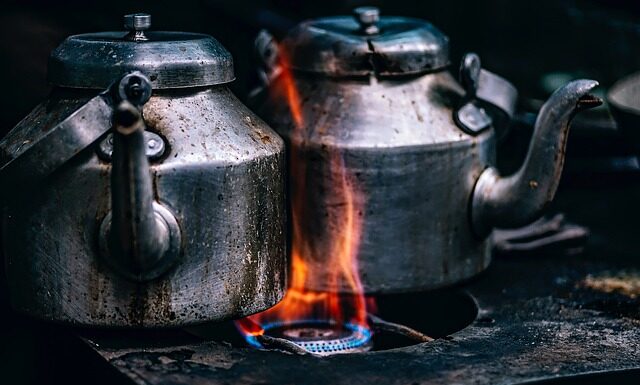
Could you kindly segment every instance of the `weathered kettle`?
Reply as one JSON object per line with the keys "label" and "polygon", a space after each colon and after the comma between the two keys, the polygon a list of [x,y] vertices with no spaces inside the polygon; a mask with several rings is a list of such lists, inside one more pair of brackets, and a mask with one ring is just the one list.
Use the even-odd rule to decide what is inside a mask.
{"label": "weathered kettle", "polygon": [[264,60],[264,77],[268,90],[257,112],[284,137],[291,149],[290,166],[305,165],[305,172],[290,175],[294,198],[304,189],[304,196],[293,202],[305,216],[300,219],[299,236],[314,240],[304,256],[308,270],[321,276],[309,281],[309,290],[353,292],[354,285],[330,279],[334,266],[326,262],[322,244],[336,230],[329,220],[331,211],[346,203],[339,197],[328,197],[336,171],[331,167],[334,154],[340,154],[344,173],[352,176],[359,191],[360,222],[357,265],[364,292],[375,293],[425,290],[446,286],[471,277],[485,269],[491,261],[487,236],[492,228],[523,225],[536,218],[555,193],[561,173],[569,123],[575,112],[601,104],[599,100],[587,93],[598,84],[591,80],[576,80],[557,90],[541,109],[526,160],[520,170],[512,176],[502,177],[493,166],[495,155],[495,120],[513,113],[517,92],[507,81],[481,68],[478,57],[471,53],[464,57],[460,72],[461,84],[449,73],[448,38],[432,25],[422,20],[400,17],[379,17],[376,7],[357,8],[354,16],[322,18],[301,23],[277,44],[265,33],[255,43]]}
{"label": "weathered kettle", "polygon": [[20,311],[49,320],[93,326],[138,327],[165,327],[244,316],[269,308],[282,298],[285,288],[284,141],[234,97],[225,84],[234,80],[233,61],[229,53],[212,37],[194,33],[145,31],[150,27],[150,16],[143,13],[125,16],[126,32],[107,32],[70,36],[50,55],[49,78],[55,88],[50,98],[28,115],[0,142],[0,179],[8,192],[4,198],[4,249],[12,305]]}

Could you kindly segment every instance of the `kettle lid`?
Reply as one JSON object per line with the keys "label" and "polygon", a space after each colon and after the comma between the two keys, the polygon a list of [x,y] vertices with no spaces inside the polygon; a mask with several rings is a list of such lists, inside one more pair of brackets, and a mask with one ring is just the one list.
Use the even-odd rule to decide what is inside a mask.
{"label": "kettle lid", "polygon": [[288,34],[282,42],[284,64],[295,70],[323,74],[331,76],[359,76],[373,74],[381,76],[394,76],[416,74],[434,71],[444,68],[449,64],[449,46],[448,37],[430,23],[419,19],[402,17],[380,16],[377,7],[359,7],[354,10],[354,17],[344,16],[321,18],[301,23]]}
{"label": "kettle lid", "polygon": [[234,80],[233,59],[228,51],[214,38],[204,34],[180,32],[147,31],[151,25],[151,15],[138,13],[124,16],[124,25],[127,31],[90,33],[71,36],[53,51],[50,57],[48,78],[53,85],[72,88],[105,89],[115,80],[127,73],[134,71],[140,71],[150,79],[154,89],[162,89],[207,86],[227,83]]}

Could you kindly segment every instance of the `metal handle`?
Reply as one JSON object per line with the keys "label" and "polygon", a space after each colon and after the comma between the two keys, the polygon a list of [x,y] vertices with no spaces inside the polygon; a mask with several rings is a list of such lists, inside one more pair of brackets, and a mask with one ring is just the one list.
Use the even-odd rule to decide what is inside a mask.
{"label": "metal handle", "polygon": [[257,34],[254,43],[254,51],[258,61],[257,74],[260,81],[260,84],[249,92],[248,103],[251,106],[260,105],[266,96],[267,90],[275,78],[281,74],[282,70],[279,61],[280,61],[278,44],[271,33],[264,29]]}
{"label": "metal handle", "polygon": [[142,73],[135,72],[125,76],[113,84],[108,89],[91,99],[58,124],[45,130],[38,130],[36,138],[25,142],[23,133],[32,131],[33,120],[26,119],[15,127],[0,143],[0,181],[13,188],[3,193],[3,197],[33,187],[103,137],[113,125],[113,168],[111,178],[112,210],[102,221],[99,239],[101,253],[122,273],[137,280],[153,279],[164,273],[179,255],[181,246],[181,233],[176,219],[169,210],[154,200],[154,196],[149,164],[146,153],[159,154],[160,145],[149,150],[151,142],[145,139],[145,131],[141,108],[151,97],[151,83]]}
{"label": "metal handle", "polygon": [[[105,91],[91,99],[58,124],[45,130],[38,130],[29,141],[24,140],[24,133],[33,131],[34,120],[29,118],[25,119],[6,135],[0,143],[0,180],[4,186],[12,186],[12,188],[2,192],[3,195],[22,192],[29,189],[38,184],[52,173],[103,136],[110,129],[110,119],[112,110],[109,92]],[[43,104],[34,111],[36,117],[47,106]]]}
{"label": "metal handle", "polygon": [[274,36],[267,30],[263,29],[257,35],[254,42],[254,48],[260,65],[258,69],[258,73],[263,86],[267,87],[276,76],[280,73],[279,52],[278,44]]}
{"label": "metal handle", "polygon": [[462,60],[460,70],[460,81],[466,91],[459,108],[454,111],[454,120],[461,129],[472,135],[476,135],[493,125],[500,132],[499,137],[503,136],[510,120],[514,114],[518,94],[516,88],[505,79],[499,76],[481,68],[480,58],[474,53],[467,53]]}
{"label": "metal handle", "polygon": [[133,279],[143,281],[156,278],[165,272],[176,260],[180,252],[181,235],[179,225],[170,211],[154,200],[154,194],[149,163],[147,156],[147,144],[144,136],[145,128],[141,108],[151,95],[151,83],[142,73],[133,73],[126,76],[119,82],[117,90],[120,101],[113,113],[113,146],[111,184],[112,207],[110,214],[105,217],[101,225],[100,248],[102,253],[119,271]]}

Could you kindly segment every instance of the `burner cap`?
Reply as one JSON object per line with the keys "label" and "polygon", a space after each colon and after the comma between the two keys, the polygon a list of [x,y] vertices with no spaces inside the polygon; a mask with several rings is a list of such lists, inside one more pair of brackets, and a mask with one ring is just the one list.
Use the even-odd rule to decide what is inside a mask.
{"label": "burner cap", "polygon": [[272,337],[286,339],[296,344],[309,352],[320,355],[329,355],[343,353],[365,352],[371,349],[372,343],[371,339],[372,335],[371,331],[367,328],[362,326],[349,323],[339,325],[333,322],[321,321],[310,321],[296,321],[292,323],[284,323],[280,322],[267,324],[263,326],[266,334]]}

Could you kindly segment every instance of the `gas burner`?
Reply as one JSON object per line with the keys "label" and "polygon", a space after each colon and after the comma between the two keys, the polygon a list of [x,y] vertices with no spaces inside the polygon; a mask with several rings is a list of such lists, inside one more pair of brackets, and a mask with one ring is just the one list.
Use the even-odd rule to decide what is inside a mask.
{"label": "gas burner", "polygon": [[334,322],[307,319],[292,321],[269,321],[258,323],[249,317],[234,322],[205,324],[190,327],[185,330],[191,335],[207,341],[216,341],[229,343],[235,347],[244,347],[248,345],[265,351],[283,351],[295,354],[310,354],[320,356],[339,353],[375,352],[402,348],[443,338],[465,328],[477,318],[477,305],[474,299],[467,293],[459,291],[439,291],[431,293],[382,295],[376,297],[377,310],[376,314],[367,313],[368,328],[359,327],[353,324],[339,326]]}
{"label": "gas burner", "polygon": [[264,337],[267,337],[271,342],[275,339],[288,341],[303,349],[307,352],[319,355],[328,355],[346,353],[364,352],[370,350],[372,346],[372,332],[366,327],[350,323],[339,325],[334,322],[306,320],[287,323],[283,322],[276,322],[263,325],[265,336],[247,336],[247,341],[252,345],[261,348],[265,347]]}

